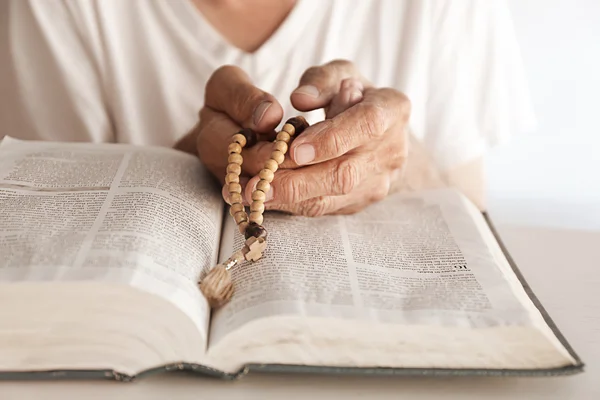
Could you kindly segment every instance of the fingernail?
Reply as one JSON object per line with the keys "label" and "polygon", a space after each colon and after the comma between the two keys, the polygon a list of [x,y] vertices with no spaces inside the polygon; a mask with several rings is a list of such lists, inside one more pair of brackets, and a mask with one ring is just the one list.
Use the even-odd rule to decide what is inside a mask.
{"label": "fingernail", "polygon": [[274,196],[273,191],[273,189],[272,186],[266,194],[266,197],[265,202],[268,202],[272,200]]}
{"label": "fingernail", "polygon": [[231,205],[231,203],[229,197],[229,193],[227,189],[227,185],[224,185],[222,188],[222,196],[224,200],[227,204]]}
{"label": "fingernail", "polygon": [[253,117],[254,125],[258,125],[266,112],[273,103],[269,101],[264,101],[257,106],[254,112]]}
{"label": "fingernail", "polygon": [[303,85],[305,86],[301,86],[292,93],[297,94],[302,94],[315,98],[319,97],[320,93],[318,89],[314,86],[310,85]]}
{"label": "fingernail", "polygon": [[294,158],[295,162],[299,165],[303,165],[308,163],[314,160],[315,156],[315,150],[313,146],[309,144],[302,144],[295,149],[294,154]]}
{"label": "fingernail", "polygon": [[363,96],[362,92],[356,89],[352,91],[349,96],[349,102],[353,104],[354,104],[361,100]]}

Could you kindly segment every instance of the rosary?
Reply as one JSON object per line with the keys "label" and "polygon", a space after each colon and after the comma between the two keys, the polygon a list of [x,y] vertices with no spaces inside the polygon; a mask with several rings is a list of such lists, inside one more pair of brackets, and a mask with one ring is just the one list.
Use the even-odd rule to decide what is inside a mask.
{"label": "rosary", "polygon": [[276,170],[283,161],[292,138],[302,133],[309,125],[303,117],[299,116],[287,120],[282,129],[276,136],[272,153],[259,174],[260,179],[252,194],[252,203],[250,207],[250,214],[248,215],[242,202],[242,188],[239,182],[239,178],[242,168],[243,158],[241,154],[243,148],[253,146],[257,141],[256,133],[250,129],[246,128],[234,134],[228,148],[228,163],[225,182],[228,186],[231,204],[230,213],[238,226],[239,232],[244,235],[246,240],[243,248],[237,251],[226,261],[212,268],[204,278],[199,282],[199,286],[211,307],[216,308],[226,304],[230,299],[234,291],[230,269],[245,261],[256,261],[260,259],[267,244],[267,231],[262,225],[263,221],[264,203]]}

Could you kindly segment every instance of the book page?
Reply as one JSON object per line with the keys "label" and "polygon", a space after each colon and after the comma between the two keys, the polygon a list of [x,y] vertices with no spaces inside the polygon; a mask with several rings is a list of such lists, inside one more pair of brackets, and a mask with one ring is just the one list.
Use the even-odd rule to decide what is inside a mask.
{"label": "book page", "polygon": [[[357,214],[348,216],[328,216],[314,219],[269,213],[264,224],[269,233],[268,246],[264,258],[253,264],[246,264],[233,270],[235,293],[231,302],[213,315],[209,348],[230,332],[255,319],[280,315],[351,319],[388,323],[432,326],[484,327],[531,324],[531,315],[515,293],[476,224],[462,197],[450,190],[432,190],[416,195],[395,195]],[[228,220],[224,230],[221,259],[225,259],[234,248],[239,248],[243,243],[233,224]]]}
{"label": "book page", "polygon": [[143,148],[127,145],[105,144],[69,144],[19,141],[5,137],[0,149],[0,281],[17,282],[88,281],[121,283],[158,295],[175,304],[191,318],[206,340],[209,309],[197,286],[197,282],[202,270],[207,269],[216,262],[223,211],[221,198],[197,158],[174,150],[163,148]]}

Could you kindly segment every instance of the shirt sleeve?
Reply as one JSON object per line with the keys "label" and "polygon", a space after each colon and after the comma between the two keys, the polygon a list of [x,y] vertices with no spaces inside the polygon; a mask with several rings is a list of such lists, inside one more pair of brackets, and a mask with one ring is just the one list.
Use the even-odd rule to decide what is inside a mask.
{"label": "shirt sleeve", "polygon": [[515,134],[532,130],[536,124],[524,72],[520,51],[506,2],[502,0],[462,0],[458,2],[435,1],[431,2],[431,36],[429,81],[424,141],[442,170],[446,170],[484,155],[489,148],[506,142]]}
{"label": "shirt sleeve", "polygon": [[82,141],[107,142],[113,138],[110,120],[103,100],[101,80],[98,65],[78,28],[76,4],[68,1],[22,0],[4,0],[0,4],[0,86],[2,93],[0,108],[0,139],[5,136],[31,140]]}

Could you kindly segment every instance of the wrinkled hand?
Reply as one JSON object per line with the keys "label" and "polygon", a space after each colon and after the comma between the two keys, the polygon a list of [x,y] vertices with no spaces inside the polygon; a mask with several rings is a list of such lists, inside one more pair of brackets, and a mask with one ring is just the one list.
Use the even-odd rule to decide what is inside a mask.
{"label": "wrinkled hand", "polygon": [[[292,105],[301,112],[325,108],[326,120],[310,127],[292,142],[285,160],[275,174],[265,206],[269,210],[278,210],[300,215],[313,216],[354,213],[388,195],[392,181],[396,180],[407,156],[408,144],[405,129],[410,113],[410,104],[406,96],[395,90],[387,88],[375,88],[363,78],[351,63],[344,61],[334,61],[324,65],[308,69],[300,80],[300,85],[291,95]],[[232,135],[243,127],[253,129],[259,136],[259,143],[242,151],[243,161],[240,182],[243,188],[244,202],[248,205],[253,190],[259,179],[257,175],[270,155],[276,127],[283,119],[283,109],[273,96],[255,87],[244,72],[237,67],[227,66],[217,70],[208,81],[205,92],[205,104],[201,111],[199,124],[176,145],[178,149],[197,154],[212,174],[223,184],[227,163],[227,149]],[[223,187],[223,198],[228,201],[228,192]]]}
{"label": "wrinkled hand", "polygon": [[175,148],[197,155],[210,172],[223,184],[227,165],[228,146],[233,135],[244,127],[252,129],[257,132],[259,143],[249,148],[245,148],[242,153],[243,157],[242,172],[240,176],[240,184],[244,187],[250,178],[257,175],[270,155],[273,143],[267,140],[273,140],[276,134],[274,130],[283,118],[283,110],[281,106],[273,96],[255,87],[245,72],[235,66],[225,66],[216,70],[207,82],[205,89],[205,100],[203,108],[199,112],[199,122],[191,132],[176,144]]}
{"label": "wrinkled hand", "polygon": [[[388,88],[375,88],[365,80],[351,63],[344,61],[334,61],[325,65],[308,69],[301,78],[299,87],[292,93],[291,100],[294,107],[301,111],[325,108],[326,120],[310,127],[300,136],[293,141],[289,151],[292,162],[284,169],[278,170],[271,185],[272,200],[265,204],[266,208],[285,211],[295,214],[313,216],[354,213],[387,196],[392,182],[397,179],[408,155],[408,141],[405,129],[410,113],[410,104],[406,96],[396,90]],[[259,178],[254,178],[247,184],[246,195],[250,193]]]}

